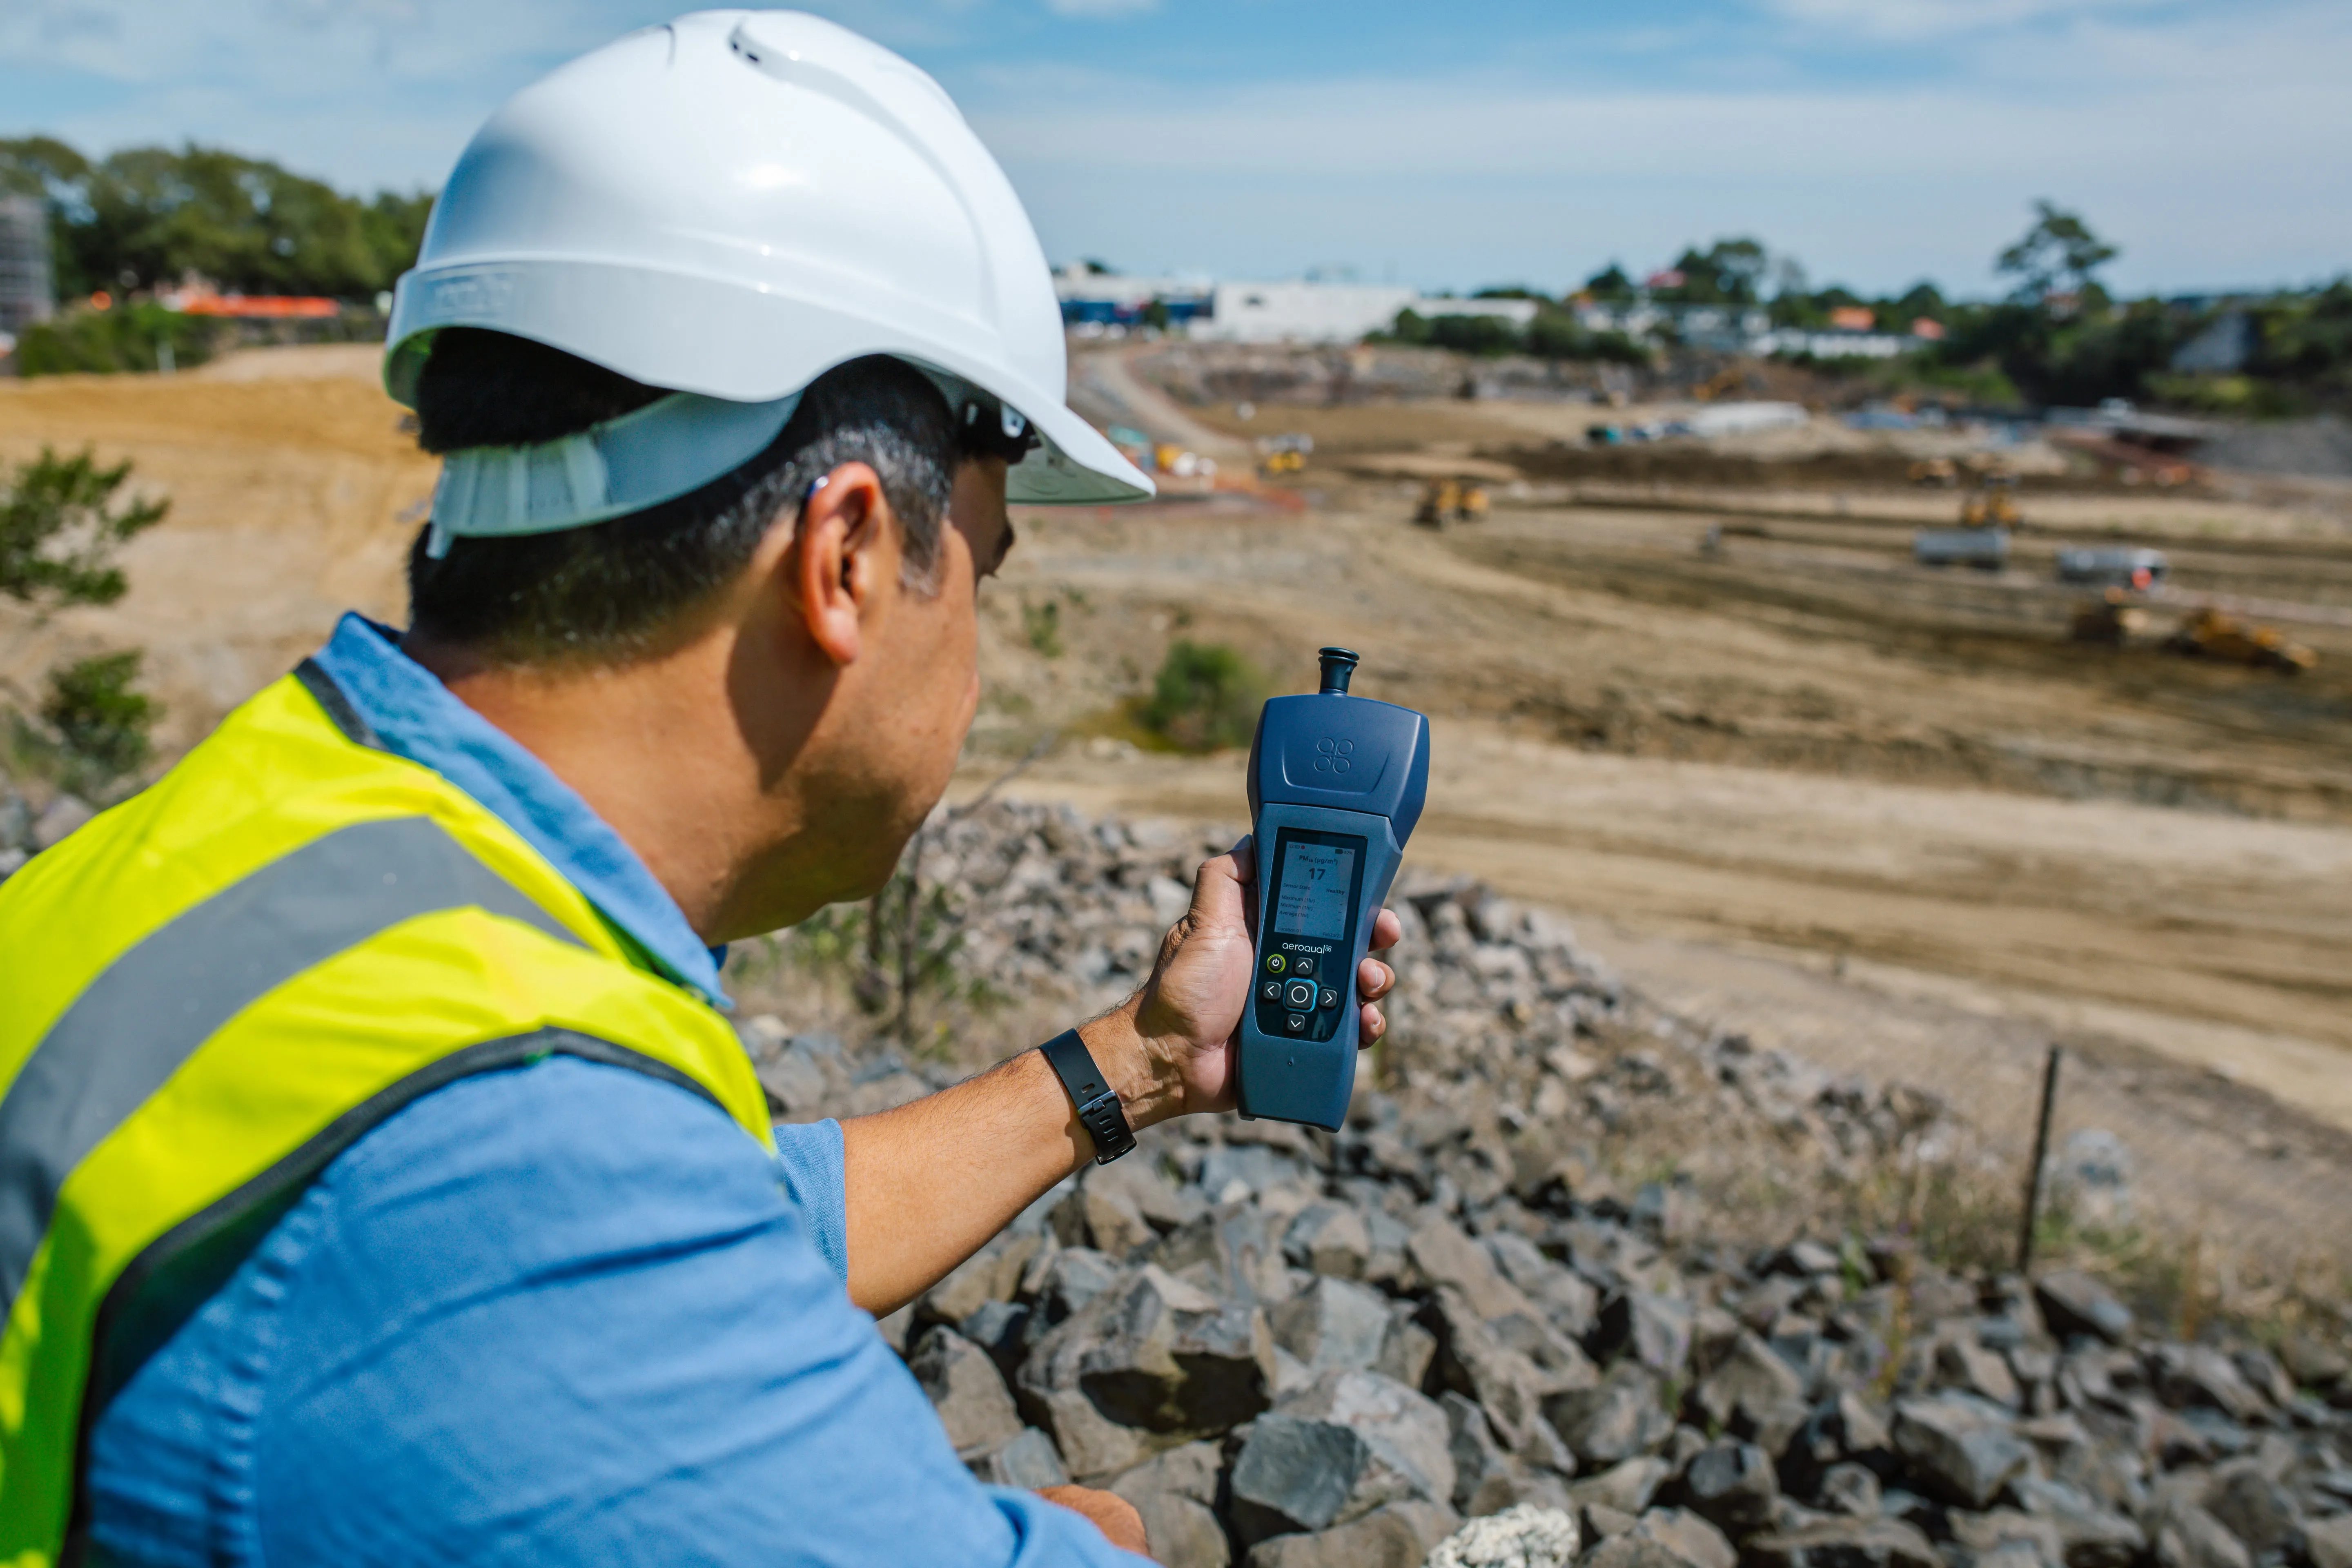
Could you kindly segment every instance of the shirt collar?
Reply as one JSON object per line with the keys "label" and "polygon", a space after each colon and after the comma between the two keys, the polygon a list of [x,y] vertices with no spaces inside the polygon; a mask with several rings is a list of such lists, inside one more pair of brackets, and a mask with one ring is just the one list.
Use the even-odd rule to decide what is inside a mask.
{"label": "shirt collar", "polygon": [[626,843],[537,757],[452,694],[438,679],[399,649],[395,632],[348,612],[316,658],[388,751],[433,770],[488,809],[537,849],[667,976],[698,992],[717,1007],[732,1007],[719,982],[724,950],[705,947],[673,900]]}

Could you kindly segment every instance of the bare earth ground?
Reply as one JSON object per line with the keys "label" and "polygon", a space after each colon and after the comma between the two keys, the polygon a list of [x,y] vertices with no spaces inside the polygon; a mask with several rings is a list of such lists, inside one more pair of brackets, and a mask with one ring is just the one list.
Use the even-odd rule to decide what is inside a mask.
{"label": "bare earth ground", "polygon": [[[1365,651],[1357,689],[1432,713],[1439,763],[1413,858],[1570,912],[1587,943],[1662,1003],[1822,1062],[1939,1089],[1992,1131],[2027,1136],[2042,1049],[2054,1039],[2074,1049],[2059,1127],[2107,1126],[2137,1151],[2147,1201],[2207,1230],[2331,1237],[2352,1184],[2352,508],[2326,486],[2164,495],[2027,492],[2018,563],[1999,577],[1932,575],[1908,564],[1909,529],[1954,505],[1919,491],[1500,482],[1492,521],[1435,535],[1408,526],[1416,471],[1580,431],[1589,410],[1456,404],[1349,409],[1171,410],[1126,360],[1087,359],[1074,368],[1081,402],[1245,467],[1244,436],[1313,426],[1319,441],[1305,513],[1221,494],[1132,510],[1023,514],[1023,546],[983,606],[984,708],[958,790],[974,791],[1053,730],[1070,737],[1009,787],[1087,808],[1239,824],[1241,759],[1135,752],[1119,713],[1178,637],[1233,644],[1296,690],[1326,641]],[[398,564],[433,481],[361,354],[318,352],[226,363],[205,375],[0,384],[0,458],[89,441],[173,499],[173,517],[132,548],[126,600],[42,625],[0,605],[0,675],[25,688],[58,656],[143,644],[177,745],[316,644],[343,605],[398,616]],[[2280,623],[2323,656],[2300,679],[2063,642],[2074,597],[2048,584],[2048,552],[2072,537],[2148,539],[2173,552],[2180,605],[2213,597],[2287,607]]]}

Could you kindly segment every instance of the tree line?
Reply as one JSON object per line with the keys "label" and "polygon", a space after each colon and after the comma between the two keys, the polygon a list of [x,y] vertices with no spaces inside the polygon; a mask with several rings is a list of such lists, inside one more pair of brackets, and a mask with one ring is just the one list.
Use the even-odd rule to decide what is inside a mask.
{"label": "tree line", "polygon": [[172,288],[193,274],[230,291],[373,300],[415,261],[433,202],[430,193],[380,191],[370,196],[347,194],[271,162],[198,145],[131,148],[94,160],[53,137],[0,138],[0,191],[40,198],[48,205],[55,287],[61,299]]}
{"label": "tree line", "polygon": [[[1719,237],[1705,249],[1688,245],[1671,265],[1638,281],[1614,261],[1560,299],[1522,286],[1483,289],[1478,297],[1531,299],[1538,312],[1526,330],[1493,318],[1408,316],[1386,337],[1480,354],[1527,353],[1548,359],[1642,361],[1673,346],[1671,329],[1643,342],[1579,327],[1573,310],[1580,302],[1626,303],[1642,297],[1661,304],[1761,309],[1774,327],[1817,331],[1831,327],[1841,311],[1866,310],[1875,331],[1907,333],[1922,320],[1941,331],[1897,365],[1873,370],[1992,404],[2085,405],[2118,396],[2225,412],[2271,415],[2352,405],[2352,279],[2254,298],[2200,302],[2116,298],[2105,285],[2102,270],[2121,253],[2080,216],[2044,201],[2025,233],[1994,258],[2008,293],[1992,300],[1954,300],[1926,280],[1898,294],[1869,297],[1840,285],[1813,288],[1801,264],[1751,237]],[[2170,366],[2179,350],[2231,311],[2243,314],[2250,352],[2234,374],[2176,372]]]}

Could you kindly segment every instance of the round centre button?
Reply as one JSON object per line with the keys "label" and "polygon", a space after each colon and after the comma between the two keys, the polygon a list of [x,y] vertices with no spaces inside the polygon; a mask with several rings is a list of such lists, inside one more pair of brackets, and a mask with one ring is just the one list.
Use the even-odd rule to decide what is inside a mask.
{"label": "round centre button", "polygon": [[1317,988],[1312,983],[1305,981],[1292,981],[1286,989],[1286,1003],[1290,1007],[1301,1010],[1312,1008],[1316,1003]]}

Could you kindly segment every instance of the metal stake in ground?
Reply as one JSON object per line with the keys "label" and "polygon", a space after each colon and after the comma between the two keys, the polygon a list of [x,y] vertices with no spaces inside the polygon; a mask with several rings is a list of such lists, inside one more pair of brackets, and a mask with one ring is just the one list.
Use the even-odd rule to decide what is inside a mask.
{"label": "metal stake in ground", "polygon": [[2037,1130],[2028,1177],[2017,1252],[2017,1270],[2021,1276],[2030,1273],[2043,1169],[2046,1162],[2063,1047],[2054,1044],[2049,1048],[2042,1084]]}

